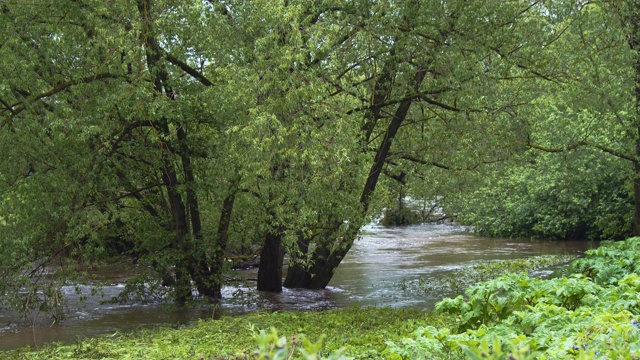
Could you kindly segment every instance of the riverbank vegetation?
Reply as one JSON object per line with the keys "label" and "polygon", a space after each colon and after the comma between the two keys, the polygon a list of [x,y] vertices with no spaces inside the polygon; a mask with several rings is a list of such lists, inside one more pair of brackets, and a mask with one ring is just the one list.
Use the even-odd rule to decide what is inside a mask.
{"label": "riverbank vegetation", "polygon": [[564,265],[577,258],[577,255],[544,255],[510,260],[504,260],[485,262],[456,269],[445,275],[439,276],[432,276],[409,281],[405,280],[400,283],[401,290],[426,295],[437,296],[459,294],[463,292],[467,287],[510,273],[524,272],[529,273],[552,268],[559,268]]}
{"label": "riverbank vegetation", "polygon": [[[0,308],[27,316],[40,311],[62,321],[67,304],[61,288],[89,281],[86,269],[124,257],[141,270],[128,280],[126,296],[157,297],[177,306],[220,301],[230,258],[260,252],[256,289],[279,293],[284,288],[324,289],[366,224],[386,208],[397,207],[396,223],[413,222],[402,206],[405,196],[418,200],[485,235],[553,239],[621,239],[640,233],[640,8],[634,0],[576,0],[306,1],[59,0],[55,1],[0,1],[0,222]],[[473,286],[461,297],[441,302],[436,314],[384,309],[356,309],[318,313],[257,314],[201,323],[179,330],[165,328],[103,338],[13,356],[86,358],[160,357],[251,357],[256,348],[285,355],[296,348],[314,353],[314,344],[291,336],[305,332],[314,343],[324,331],[326,352],[344,348],[345,356],[413,358],[437,353],[437,358],[480,357],[637,357],[638,290],[637,245],[630,240],[595,251],[560,278],[543,281],[515,273]],[[278,334],[285,334],[289,345],[286,352]]]}
{"label": "riverbank vegetation", "polygon": [[431,313],[407,309],[354,308],[317,312],[256,313],[238,317],[226,317],[219,320],[202,320],[190,326],[177,328],[164,327],[79,341],[69,345],[48,345],[37,351],[26,349],[4,353],[6,358],[23,359],[68,358],[81,359],[106,358],[191,359],[288,359],[293,358],[316,359],[464,359],[632,359],[640,357],[640,237],[624,241],[603,243],[599,248],[587,251],[586,257],[574,261],[555,276],[546,280],[532,278],[523,273],[510,273],[469,287],[462,296],[442,300]]}
{"label": "riverbank vegetation", "polygon": [[436,313],[452,315],[456,323],[455,327],[440,328],[429,326],[417,329],[413,336],[398,343],[389,344],[388,352],[407,359],[458,359],[462,358],[483,359],[596,359],[634,359],[640,357],[640,238],[634,238],[621,242],[606,242],[597,249],[587,251],[587,256],[572,263],[563,271],[565,275],[547,280],[533,279],[522,273],[512,273],[468,288],[463,296],[441,301],[436,307]]}
{"label": "riverbank vegetation", "polygon": [[[183,306],[195,301],[219,302],[229,258],[260,252],[256,289],[276,293],[284,288],[324,289],[365,225],[386,208],[401,207],[405,195],[489,235],[550,238],[621,238],[640,231],[640,192],[638,150],[638,85],[639,11],[633,1],[463,1],[258,1],[92,0],[49,2],[0,1],[0,191],[0,306],[27,315],[37,309],[59,319],[64,316],[65,300],[60,287],[87,279],[84,269],[100,265],[117,256],[137,263],[144,273],[130,279],[127,288]],[[414,221],[401,211],[394,216],[398,224]]]}
{"label": "riverbank vegetation", "polygon": [[[354,308],[313,312],[256,313],[235,317],[224,317],[220,320],[204,319],[189,326],[176,328],[164,327],[143,330],[133,333],[116,333],[108,336],[91,339],[80,339],[74,344],[47,345],[38,351],[21,350],[0,353],[3,358],[16,359],[168,359],[256,359],[261,346],[264,355],[277,353],[279,348],[283,348],[281,337],[286,337],[289,352],[296,352],[302,345],[301,333],[315,345],[322,339],[322,354],[326,355],[332,351],[343,349],[343,355],[358,354],[375,358],[384,351],[388,340],[401,341],[418,327],[430,325],[439,326],[448,324],[445,316],[427,314],[422,310],[379,308]],[[272,337],[272,328],[277,329],[278,337]],[[265,336],[260,340],[261,329]],[[261,357],[268,360],[272,357]]]}

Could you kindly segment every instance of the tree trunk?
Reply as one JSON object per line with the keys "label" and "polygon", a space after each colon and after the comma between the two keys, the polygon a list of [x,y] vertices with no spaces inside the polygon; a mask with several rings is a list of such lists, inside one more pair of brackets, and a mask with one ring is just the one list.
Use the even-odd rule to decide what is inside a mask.
{"label": "tree trunk", "polygon": [[214,278],[219,274],[214,274],[210,268],[208,259],[203,246],[202,229],[199,207],[198,197],[194,188],[195,182],[189,147],[187,141],[187,133],[181,125],[177,130],[177,136],[179,143],[179,153],[185,178],[187,207],[188,211],[194,243],[189,246],[189,252],[187,258],[187,269],[196,286],[199,294],[207,298],[211,301],[218,301],[221,297],[221,283]]}
{"label": "tree trunk", "polygon": [[311,282],[311,274],[308,272],[306,267],[303,267],[299,260],[307,255],[309,250],[309,240],[303,236],[300,236],[297,242],[297,253],[290,254],[289,268],[283,285],[287,288],[300,288]]}
{"label": "tree trunk", "polygon": [[163,160],[164,164],[163,176],[164,184],[167,190],[169,207],[172,215],[175,237],[171,246],[179,255],[175,264],[176,288],[175,301],[180,305],[184,305],[189,297],[191,297],[191,285],[188,277],[189,251],[186,241],[186,236],[188,236],[185,207],[177,188],[177,177],[170,163],[167,155]]}
{"label": "tree trunk", "polygon": [[636,3],[630,10],[631,12],[630,20],[631,26],[631,33],[628,42],[630,47],[635,53],[635,62],[634,66],[635,74],[635,85],[634,89],[635,95],[635,114],[636,127],[635,152],[634,171],[635,169],[634,188],[634,217],[633,234],[640,237],[640,22],[640,3]]}
{"label": "tree trunk", "polygon": [[[640,236],[640,164],[636,163],[634,165],[635,174],[634,185],[634,214],[633,235],[636,236]],[[638,155],[640,156],[640,152]]]}
{"label": "tree trunk", "polygon": [[[192,252],[187,241],[189,234],[188,229],[186,209],[178,188],[178,178],[175,170],[172,164],[170,151],[167,148],[163,153],[163,182],[167,192],[169,207],[172,216],[175,235],[175,237],[171,247],[178,255],[175,265],[176,284],[176,302],[182,306],[192,294],[189,276],[189,269]],[[168,136],[170,131],[165,121],[159,127]]]}
{"label": "tree trunk", "polygon": [[398,62],[394,59],[395,51],[391,51],[392,60],[385,63],[383,67],[382,72],[376,82],[374,87],[373,94],[371,98],[371,106],[365,115],[364,123],[361,129],[364,136],[364,146],[371,141],[371,137],[378,121],[384,116],[381,114],[383,105],[388,99],[391,93],[393,82],[393,78],[395,75]]}
{"label": "tree trunk", "polygon": [[[191,285],[193,252],[188,243],[189,229],[185,204],[178,188],[179,183],[172,157],[174,150],[167,141],[161,142],[162,150],[162,170],[163,185],[166,189],[170,213],[172,217],[175,234],[171,247],[175,253],[175,271],[176,283],[174,297],[175,302],[179,305],[184,305],[192,295]],[[144,21],[143,33],[144,32],[146,60],[149,71],[154,75],[154,97],[163,94],[170,99],[174,98],[174,94],[167,82],[169,72],[160,64],[161,49],[154,35],[151,12],[151,0],[138,0],[138,9]],[[162,118],[156,121],[156,128],[165,136],[161,138],[168,139],[172,138],[169,126],[168,119]]]}
{"label": "tree trunk", "polygon": [[260,256],[260,264],[258,273],[257,290],[259,291],[276,292],[282,292],[282,271],[284,252],[282,244],[282,229],[275,229],[273,232],[267,232]]}
{"label": "tree trunk", "polygon": [[224,200],[218,224],[216,245],[213,250],[211,272],[211,276],[216,292],[213,297],[216,299],[221,299],[221,289],[223,285],[223,280],[222,273],[224,265],[224,257],[228,239],[228,230],[230,225],[232,212],[235,202],[236,193],[237,191],[235,181],[231,185],[229,193]]}
{"label": "tree trunk", "polygon": [[[358,235],[360,226],[354,224],[354,227],[343,237],[330,242],[323,242],[317,246],[313,254],[313,265],[310,270],[309,282],[305,284],[304,288],[313,289],[324,289],[328,284],[332,278],[335,270],[346,255],[350,249]],[[334,248],[332,251],[330,247]],[[335,242],[339,242],[337,245]]]}

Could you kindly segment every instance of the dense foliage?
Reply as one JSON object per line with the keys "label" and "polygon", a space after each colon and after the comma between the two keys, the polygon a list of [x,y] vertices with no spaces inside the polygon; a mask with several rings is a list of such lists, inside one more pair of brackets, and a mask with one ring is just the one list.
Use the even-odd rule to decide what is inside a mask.
{"label": "dense foliage", "polygon": [[528,161],[516,164],[482,180],[482,187],[474,192],[460,208],[456,208],[459,222],[474,225],[476,233],[486,236],[546,239],[622,239],[631,235],[633,220],[633,200],[632,183],[628,180],[633,177],[632,169],[624,162],[589,149],[580,149],[564,156],[535,152],[526,154]]}
{"label": "dense foliage", "polygon": [[[472,189],[458,186],[485,165],[504,162],[516,153],[532,127],[526,116],[545,92],[544,82],[566,81],[564,56],[557,51],[577,16],[589,11],[572,1],[354,1],[234,1],[118,0],[65,0],[53,2],[0,1],[0,148],[4,155],[0,160],[0,280],[1,305],[22,311],[42,310],[61,317],[65,302],[58,289],[67,281],[80,282],[85,267],[98,265],[117,256],[136,262],[144,272],[130,281],[131,297],[154,295],[182,305],[194,300],[220,301],[227,256],[261,248],[257,289],[280,292],[283,287],[324,288],[356,239],[362,225],[398,198],[398,192],[431,202]],[[290,265],[283,285],[284,253],[289,253]]]}
{"label": "dense foliage", "polygon": [[494,236],[530,237],[551,239],[582,238],[623,239],[633,234],[640,235],[640,204],[638,116],[639,90],[638,21],[640,12],[635,1],[586,1],[567,22],[563,36],[552,44],[558,56],[550,60],[562,64],[564,71],[551,81],[540,81],[532,107],[520,108],[518,116],[523,119],[523,138],[516,143],[514,162],[493,165],[494,171],[474,179],[467,195],[453,197],[448,210],[459,215],[460,221],[475,225],[479,233]]}
{"label": "dense foliage", "polygon": [[[362,225],[406,195],[427,202],[488,235],[552,238],[617,238],[640,232],[639,87],[640,12],[633,1],[407,1],[252,1],[230,1],[120,0],[111,2],[66,0],[54,2],[0,1],[0,167],[0,306],[22,312],[45,311],[57,319],[64,315],[63,283],[82,281],[84,269],[124,256],[146,270],[131,281],[122,299],[155,296],[182,305],[194,300],[220,301],[227,257],[260,248],[258,290],[281,291],[283,287],[324,288],[356,239]],[[413,222],[406,210],[388,214],[398,223]],[[283,282],[284,253],[289,253],[289,269]]]}

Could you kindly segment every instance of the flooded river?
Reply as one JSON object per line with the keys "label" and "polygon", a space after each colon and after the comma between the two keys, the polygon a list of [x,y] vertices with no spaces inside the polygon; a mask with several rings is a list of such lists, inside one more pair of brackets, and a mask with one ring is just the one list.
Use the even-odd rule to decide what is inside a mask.
{"label": "flooded river", "polygon": [[[221,309],[221,314],[234,314],[259,310],[314,310],[346,307],[356,303],[362,306],[387,306],[431,308],[444,295],[436,294],[428,296],[402,290],[401,283],[422,278],[438,278],[449,272],[486,261],[521,258],[538,255],[555,254],[577,254],[589,248],[594,244],[579,241],[563,242],[539,242],[520,240],[479,238],[465,234],[463,227],[447,224],[387,228],[373,225],[366,228],[363,236],[355,244],[338,269],[328,287],[323,290],[295,290],[285,289],[281,294],[262,294],[253,290],[255,284],[249,281],[240,285],[228,286],[223,289],[224,300]],[[81,295],[76,294],[75,286],[63,289],[71,304],[76,304],[79,296],[86,295],[89,299],[78,307],[72,308],[67,319],[54,325],[40,318],[34,325],[16,323],[15,313],[0,313],[0,349],[5,350],[27,345],[37,347],[49,341],[74,341],[78,339],[161,324],[181,324],[201,318],[211,318],[212,310],[171,310],[161,304],[131,304],[121,305],[100,303],[116,295],[124,288],[124,282],[130,274],[119,268],[108,268],[100,275],[111,284],[102,288],[104,296],[91,296],[92,288],[83,286]],[[245,270],[232,275],[239,278],[251,279],[256,277],[256,270]]]}

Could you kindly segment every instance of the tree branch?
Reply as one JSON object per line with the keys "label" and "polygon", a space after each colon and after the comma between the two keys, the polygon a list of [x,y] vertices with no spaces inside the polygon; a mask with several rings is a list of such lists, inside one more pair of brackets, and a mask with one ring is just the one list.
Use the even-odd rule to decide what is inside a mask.
{"label": "tree branch", "polygon": [[195,69],[191,67],[187,64],[178,59],[169,53],[165,51],[163,51],[168,61],[178,67],[185,72],[193,77],[197,80],[204,85],[208,87],[214,84],[202,74]]}
{"label": "tree branch", "polygon": [[388,177],[395,180],[401,184],[404,185],[406,185],[406,178],[405,180],[406,175],[403,171],[399,174],[393,174],[386,169],[383,169],[383,174]]}
{"label": "tree branch", "polygon": [[570,144],[565,147],[558,147],[552,148],[530,143],[529,141],[522,143],[518,143],[528,147],[534,149],[550,153],[568,152],[576,149],[581,146],[585,146],[594,148],[614,156],[622,159],[627,160],[635,164],[639,163],[638,159],[635,158],[618,150],[614,149],[591,142],[586,141],[582,141],[574,142]]}
{"label": "tree branch", "polygon": [[420,93],[420,94],[408,96],[403,98],[393,100],[389,100],[385,102],[357,108],[349,110],[346,114],[350,115],[354,113],[364,111],[368,111],[377,108],[382,108],[388,106],[394,105],[410,100],[420,99],[433,105],[436,105],[444,108],[448,110],[456,111],[460,111],[462,110],[438,102],[432,99],[426,100],[426,95],[438,95],[450,90],[451,89],[446,89],[441,89],[423,92]]}
{"label": "tree branch", "polygon": [[96,80],[117,78],[118,76],[113,74],[107,73],[102,73],[89,76],[76,80],[72,80],[65,82],[57,84],[51,89],[48,91],[35,96],[32,101],[36,101],[48,97],[52,96],[65,90],[71,87],[79,84],[83,84],[92,82]]}
{"label": "tree branch", "polygon": [[409,155],[405,155],[393,154],[396,155],[401,159],[416,163],[423,165],[428,165],[437,167],[443,169],[447,170],[451,170],[453,169],[449,166],[436,162],[431,162],[421,159],[416,158]]}
{"label": "tree branch", "polygon": [[432,105],[434,105],[446,110],[457,112],[461,112],[462,110],[453,106],[448,105],[422,95],[420,95],[420,99]]}
{"label": "tree branch", "polygon": [[468,166],[464,168],[457,168],[437,162],[428,161],[414,157],[410,155],[402,154],[392,154],[396,156],[401,159],[423,165],[427,165],[437,167],[445,170],[456,171],[471,171],[476,169],[482,165],[486,165],[502,161],[506,159],[497,158],[499,159],[480,161],[473,165]]}
{"label": "tree branch", "polygon": [[11,105],[1,98],[0,97],[0,102],[12,115],[14,112],[13,106],[11,106]]}
{"label": "tree branch", "polygon": [[136,120],[129,123],[121,130],[117,131],[113,134],[111,136],[112,139],[116,139],[111,143],[111,148],[108,153],[108,157],[109,156],[113,155],[118,148],[121,141],[123,141],[124,137],[132,131],[137,128],[142,127],[153,127],[153,123],[148,120]]}
{"label": "tree branch", "polygon": [[[102,73],[85,77],[80,79],[59,83],[52,88],[48,91],[38,94],[27,100],[29,102],[35,102],[42,99],[55,95],[71,87],[79,84],[83,84],[90,83],[96,80],[109,79],[117,78],[118,76],[113,74],[107,73]],[[22,103],[20,107],[16,108],[13,112],[3,119],[0,127],[3,127],[12,121],[14,117],[26,109],[26,104]]]}

